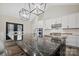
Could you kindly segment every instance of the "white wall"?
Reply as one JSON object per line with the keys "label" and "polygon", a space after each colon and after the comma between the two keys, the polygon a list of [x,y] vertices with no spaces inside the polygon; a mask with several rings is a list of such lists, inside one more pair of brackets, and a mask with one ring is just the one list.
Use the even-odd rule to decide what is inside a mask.
{"label": "white wall", "polygon": [[52,4],[47,4],[47,5],[44,17],[45,21],[47,19],[53,19],[64,16],[71,14],[70,15],[74,13],[78,13],[79,11],[79,4],[75,4],[71,3],[72,4],[54,4],[50,3]]}
{"label": "white wall", "polygon": [[10,16],[0,16],[0,39],[5,39],[6,35],[5,37],[6,29],[6,22],[10,22],[23,24],[24,28],[24,39],[26,40],[28,36],[31,38],[32,32],[32,25],[31,27],[32,23],[28,21],[19,20],[18,18]]}

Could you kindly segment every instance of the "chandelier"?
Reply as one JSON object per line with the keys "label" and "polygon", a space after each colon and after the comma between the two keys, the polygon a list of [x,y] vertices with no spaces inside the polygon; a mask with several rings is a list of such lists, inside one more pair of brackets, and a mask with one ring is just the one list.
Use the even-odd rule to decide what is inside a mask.
{"label": "chandelier", "polygon": [[29,6],[32,14],[34,14],[38,16],[44,13],[46,6],[46,4],[44,3],[30,3]]}
{"label": "chandelier", "polygon": [[29,19],[30,16],[30,12],[27,10],[23,8],[19,11],[19,16],[23,19]]}
{"label": "chandelier", "polygon": [[46,3],[28,3],[28,9],[24,8],[22,8],[19,12],[19,16],[23,19],[27,20],[30,19],[30,20],[34,18],[36,16],[38,16],[45,13],[46,5]]}

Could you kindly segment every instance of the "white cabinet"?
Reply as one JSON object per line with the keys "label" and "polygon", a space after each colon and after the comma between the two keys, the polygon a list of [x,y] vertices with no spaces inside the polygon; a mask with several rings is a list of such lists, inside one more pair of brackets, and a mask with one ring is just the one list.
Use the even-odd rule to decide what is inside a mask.
{"label": "white cabinet", "polygon": [[68,24],[67,25],[68,21],[67,19],[69,18],[67,16],[63,16],[65,17],[62,17],[62,28],[67,28]]}
{"label": "white cabinet", "polygon": [[76,16],[76,21],[75,19],[76,23],[75,21],[76,27],[77,28],[79,28],[79,13],[77,13]]}
{"label": "white cabinet", "polygon": [[75,13],[73,14],[72,14],[64,16],[58,18],[45,20],[44,24],[46,29],[51,29],[51,24],[60,23],[62,23],[62,28],[69,28],[67,27],[72,28],[79,28],[79,13]]}
{"label": "white cabinet", "polygon": [[70,29],[71,28],[75,28],[76,26],[75,22],[76,18],[74,13],[73,15],[69,15],[67,20],[68,22],[67,23]]}
{"label": "white cabinet", "polygon": [[72,28],[77,28],[78,26],[77,27],[79,20],[77,20],[77,14],[72,14],[70,15],[69,15],[62,17],[62,24],[63,28],[69,28],[67,27]]}
{"label": "white cabinet", "polygon": [[51,29],[52,19],[51,20],[49,19],[50,20],[45,20],[45,24],[44,22],[45,29]]}
{"label": "white cabinet", "polygon": [[66,45],[69,45],[79,47],[79,36],[68,36],[66,40]]}

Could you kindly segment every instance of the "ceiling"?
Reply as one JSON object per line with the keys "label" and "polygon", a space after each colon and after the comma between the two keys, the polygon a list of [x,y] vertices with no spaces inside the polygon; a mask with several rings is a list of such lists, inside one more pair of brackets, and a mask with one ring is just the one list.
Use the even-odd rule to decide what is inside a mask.
{"label": "ceiling", "polygon": [[[78,3],[72,4],[74,3],[47,3],[47,5],[45,13],[44,19],[52,18],[56,18],[56,17],[65,15],[73,13],[79,12],[79,4]],[[18,13],[21,8],[23,8],[23,7],[28,9],[28,8],[27,4],[23,3],[0,3],[0,15],[3,16],[10,16],[19,17],[19,14]]]}

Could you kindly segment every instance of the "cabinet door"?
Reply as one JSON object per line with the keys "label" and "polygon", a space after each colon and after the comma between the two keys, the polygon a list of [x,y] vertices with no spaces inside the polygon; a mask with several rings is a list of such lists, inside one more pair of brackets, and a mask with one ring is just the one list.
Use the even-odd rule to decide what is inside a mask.
{"label": "cabinet door", "polygon": [[79,47],[79,36],[68,36],[66,40],[66,45],[69,45]]}
{"label": "cabinet door", "polygon": [[67,28],[68,23],[67,25],[68,19],[67,21],[68,17],[69,16],[65,16],[60,19],[62,19],[61,24],[62,22],[62,28]]}
{"label": "cabinet door", "polygon": [[75,24],[76,20],[76,17],[74,13],[73,15],[69,15],[67,21],[67,25],[68,23],[69,28],[76,28],[76,22]]}
{"label": "cabinet door", "polygon": [[77,28],[77,27],[76,23],[77,25],[79,21],[77,20],[76,22],[77,16],[76,14],[71,14],[73,15],[69,15],[62,17],[62,27],[65,28],[69,28],[67,27],[72,28]]}
{"label": "cabinet door", "polygon": [[76,20],[75,18],[76,23],[75,21],[76,27],[77,28],[79,28],[79,13],[77,14],[76,15]]}

